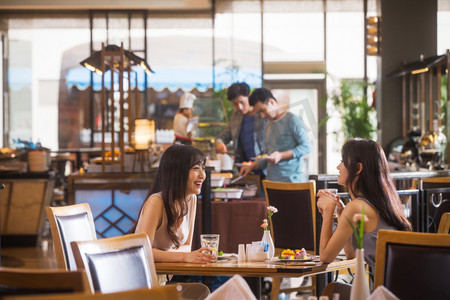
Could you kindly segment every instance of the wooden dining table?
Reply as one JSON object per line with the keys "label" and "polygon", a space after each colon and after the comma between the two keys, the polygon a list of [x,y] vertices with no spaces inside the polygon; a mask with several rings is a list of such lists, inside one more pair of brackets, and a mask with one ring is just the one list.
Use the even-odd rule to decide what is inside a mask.
{"label": "wooden dining table", "polygon": [[[238,274],[244,277],[296,277],[317,275],[321,274],[345,269],[354,267],[356,262],[355,259],[348,260],[346,259],[338,259],[331,263],[326,264],[315,258],[312,262],[296,263],[288,262],[288,263],[276,261],[256,262],[249,261],[239,262],[235,259],[221,260],[215,263],[204,264],[182,263],[155,263],[157,274],[184,275],[219,276],[231,276]],[[252,290],[257,298],[260,299],[260,285],[255,287],[251,286]]]}

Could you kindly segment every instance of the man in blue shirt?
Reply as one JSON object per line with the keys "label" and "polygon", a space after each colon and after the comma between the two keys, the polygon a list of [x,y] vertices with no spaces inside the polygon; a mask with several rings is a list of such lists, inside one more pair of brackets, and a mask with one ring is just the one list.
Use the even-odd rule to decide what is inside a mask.
{"label": "man in blue shirt", "polygon": [[267,120],[263,118],[258,114],[254,112],[254,108],[249,103],[248,97],[250,93],[250,87],[244,82],[238,82],[231,85],[227,90],[227,97],[232,102],[234,110],[227,126],[216,139],[216,152],[223,154],[227,153],[227,148],[226,144],[233,142],[234,153],[235,157],[235,162],[240,162],[249,161],[253,158],[262,153],[264,144],[265,131],[265,127]]}
{"label": "man in blue shirt", "polygon": [[304,182],[308,180],[302,170],[303,166],[303,156],[310,153],[311,149],[311,141],[306,128],[301,118],[288,111],[282,110],[278,102],[269,90],[264,88],[258,88],[249,97],[249,104],[254,107],[254,111],[259,114],[264,118],[269,120],[266,129],[264,152],[267,156],[259,158],[251,165],[242,168],[240,174],[246,176],[250,171],[261,169],[267,169],[267,174],[266,179],[273,181],[286,182]]}

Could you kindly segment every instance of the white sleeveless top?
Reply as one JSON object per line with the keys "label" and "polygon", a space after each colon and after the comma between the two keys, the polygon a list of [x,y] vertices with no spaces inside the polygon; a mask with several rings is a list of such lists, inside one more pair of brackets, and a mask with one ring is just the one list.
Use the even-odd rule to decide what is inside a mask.
{"label": "white sleeveless top", "polygon": [[[196,209],[197,198],[194,194],[187,197],[187,214],[183,217],[183,221],[177,231],[178,240],[180,241],[180,245],[186,245],[191,247],[194,225],[195,221]],[[163,208],[164,212],[163,214],[161,223],[159,227],[157,228],[152,245],[152,247],[160,250],[169,251],[176,251],[175,245],[174,245],[169,236],[167,229],[167,216],[164,205]],[[157,196],[161,198],[161,193],[158,193],[151,196]],[[188,242],[188,237],[190,239]]]}

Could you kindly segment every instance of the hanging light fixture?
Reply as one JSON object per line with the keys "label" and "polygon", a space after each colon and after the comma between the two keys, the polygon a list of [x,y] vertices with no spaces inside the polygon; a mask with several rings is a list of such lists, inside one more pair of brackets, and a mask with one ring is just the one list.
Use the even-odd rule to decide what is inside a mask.
{"label": "hanging light fixture", "polygon": [[[124,49],[124,53],[126,60],[125,66],[139,66],[149,75],[154,72],[146,61],[142,58],[136,55],[132,52]],[[102,71],[100,70],[102,65],[101,56],[101,51],[97,51],[92,53],[89,57],[79,63],[84,67],[85,67],[91,71],[95,72],[100,75],[102,75]],[[116,45],[108,45],[104,48],[106,52],[120,52],[120,47]],[[105,71],[110,69],[110,62],[105,60],[105,65],[106,69]]]}

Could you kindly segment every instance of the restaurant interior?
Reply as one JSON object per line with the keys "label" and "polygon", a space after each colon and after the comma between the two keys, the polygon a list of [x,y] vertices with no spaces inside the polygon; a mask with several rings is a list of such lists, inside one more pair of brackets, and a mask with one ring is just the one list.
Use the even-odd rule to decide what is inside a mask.
{"label": "restaurant interior", "polygon": [[[450,265],[450,166],[450,79],[450,0],[120,0],[114,1],[0,0],[0,93],[0,127],[4,135],[0,142],[0,299],[185,299],[183,285],[158,286],[161,276],[174,275],[173,281],[205,284],[211,292],[209,299],[420,299],[450,299],[447,276]],[[375,266],[371,267],[358,252],[355,259],[347,259],[343,251],[329,264],[321,257],[322,212],[317,203],[319,190],[331,191],[347,204],[355,198],[338,179],[344,141],[357,137],[374,140],[383,148],[389,167],[388,173],[401,200],[401,211],[411,224],[413,232],[378,231]],[[175,143],[174,118],[181,107],[180,99],[193,93],[192,145],[206,155],[205,177],[196,207],[195,220],[189,226],[192,251],[204,246],[205,234],[219,234],[213,264],[158,262],[147,235],[133,232],[165,151]],[[235,82],[246,82],[252,91],[262,87],[271,90],[282,110],[301,118],[311,143],[311,152],[301,158],[309,182],[285,183],[266,180],[256,171],[242,178],[240,170],[252,162],[236,162],[232,143],[224,154],[217,152],[217,138],[230,123],[234,109],[226,89]],[[282,256],[289,249],[296,249],[290,258]],[[123,262],[115,255],[123,252]],[[339,224],[334,216],[333,230]]]}

